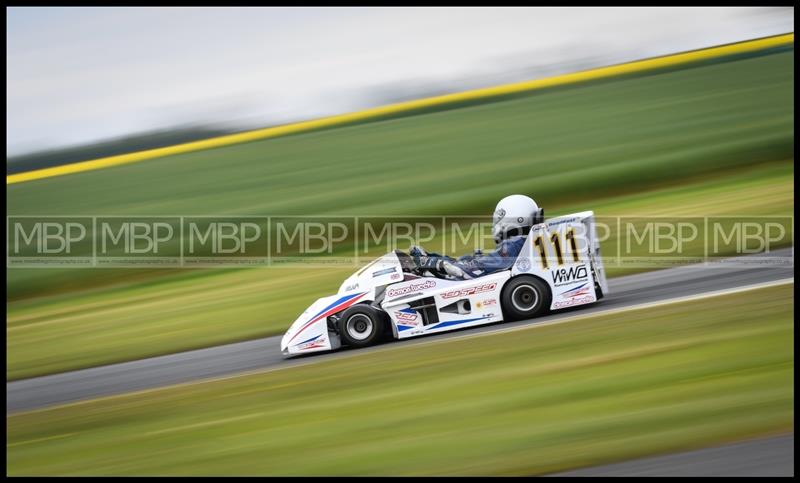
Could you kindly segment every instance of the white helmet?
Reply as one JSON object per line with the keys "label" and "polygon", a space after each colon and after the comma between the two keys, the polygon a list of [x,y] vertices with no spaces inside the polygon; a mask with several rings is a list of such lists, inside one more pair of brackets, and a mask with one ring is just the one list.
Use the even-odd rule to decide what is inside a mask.
{"label": "white helmet", "polygon": [[531,226],[543,222],[543,209],[539,208],[533,199],[527,196],[521,195],[511,195],[502,199],[496,206],[493,218],[493,236],[496,242],[513,235],[526,235]]}

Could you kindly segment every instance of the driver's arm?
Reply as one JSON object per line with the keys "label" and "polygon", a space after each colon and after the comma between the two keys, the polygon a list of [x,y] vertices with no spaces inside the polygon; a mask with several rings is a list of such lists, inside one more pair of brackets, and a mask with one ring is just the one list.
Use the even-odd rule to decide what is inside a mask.
{"label": "driver's arm", "polygon": [[485,274],[506,269],[511,267],[520,253],[525,241],[525,237],[515,237],[511,239],[502,241],[497,248],[497,249],[485,255],[475,257],[471,260],[463,265],[467,265],[470,270],[480,270]]}

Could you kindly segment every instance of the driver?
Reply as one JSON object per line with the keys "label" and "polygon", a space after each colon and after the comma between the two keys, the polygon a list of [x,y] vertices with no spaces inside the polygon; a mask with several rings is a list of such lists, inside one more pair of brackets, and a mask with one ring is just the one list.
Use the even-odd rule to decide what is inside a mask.
{"label": "driver", "polygon": [[409,252],[420,269],[449,275],[462,280],[474,278],[511,267],[519,254],[531,227],[544,221],[543,211],[530,197],[522,195],[511,195],[502,199],[496,206],[493,218],[493,235],[496,245],[495,250],[486,254],[476,251],[476,255],[465,255],[456,259],[434,253],[429,253],[417,246],[412,246]]}

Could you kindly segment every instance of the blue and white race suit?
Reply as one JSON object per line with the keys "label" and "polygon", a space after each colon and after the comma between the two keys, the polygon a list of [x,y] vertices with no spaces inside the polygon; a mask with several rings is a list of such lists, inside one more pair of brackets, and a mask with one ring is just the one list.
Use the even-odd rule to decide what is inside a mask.
{"label": "blue and white race suit", "polygon": [[456,259],[434,253],[423,253],[416,246],[408,253],[416,259],[421,260],[420,267],[432,270],[437,270],[441,261],[446,261],[462,270],[465,275],[460,279],[471,279],[510,268],[514,263],[522,248],[526,239],[526,236],[514,236],[499,242],[495,250],[485,254],[471,255],[465,255]]}

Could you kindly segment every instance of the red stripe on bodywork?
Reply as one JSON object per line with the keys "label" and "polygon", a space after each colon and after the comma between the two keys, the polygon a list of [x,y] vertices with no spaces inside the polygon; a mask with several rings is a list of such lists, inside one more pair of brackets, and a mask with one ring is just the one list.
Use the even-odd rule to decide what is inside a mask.
{"label": "red stripe on bodywork", "polygon": [[308,322],[291,338],[289,342],[291,342],[295,338],[307,328],[315,322],[323,318],[336,313],[347,308],[352,305],[367,293],[366,292],[330,309],[324,313],[320,314]]}

